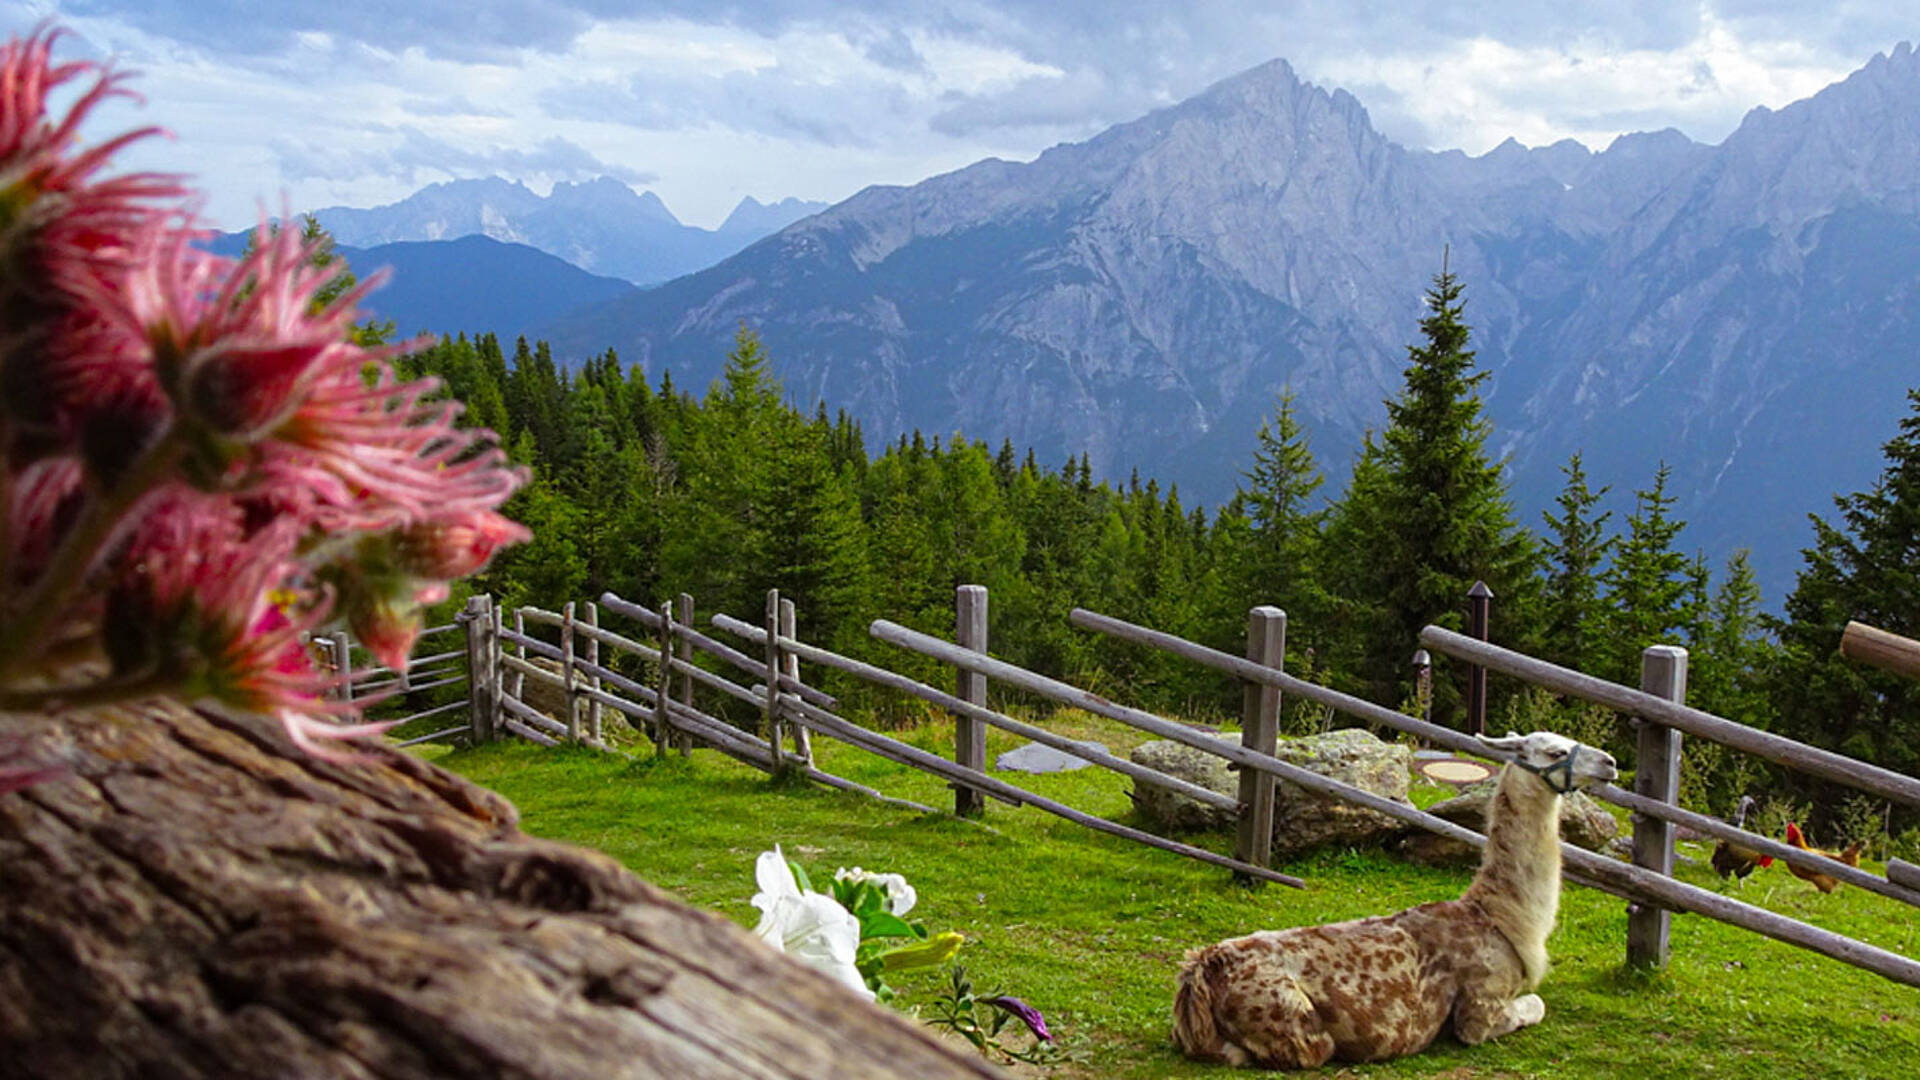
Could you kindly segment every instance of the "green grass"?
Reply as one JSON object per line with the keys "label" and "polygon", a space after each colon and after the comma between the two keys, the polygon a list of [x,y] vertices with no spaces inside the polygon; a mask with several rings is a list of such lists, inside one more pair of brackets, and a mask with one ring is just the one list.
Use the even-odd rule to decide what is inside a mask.
{"label": "green grass", "polygon": [[[1376,853],[1328,852],[1281,867],[1310,881],[1307,890],[1242,888],[1222,870],[1094,832],[1037,811],[990,803],[983,828],[945,816],[922,817],[857,796],[771,780],[712,752],[633,763],[588,752],[501,744],[433,756],[517,803],[528,832],[602,850],[688,901],[752,926],[753,859],[776,842],[817,876],[843,865],[904,873],[920,892],[915,917],[968,936],[962,955],[978,988],[1019,994],[1041,1008],[1080,1058],[1059,1075],[1139,1078],[1235,1075],[1232,1069],[1185,1062],[1167,1037],[1174,971],[1185,949],[1251,931],[1377,914],[1460,893],[1467,872],[1417,868]],[[1555,967],[1541,989],[1549,1010],[1544,1024],[1474,1049],[1444,1039],[1425,1054],[1381,1065],[1324,1070],[1327,1075],[1363,1077],[1912,1077],[1920,1067],[1920,992],[1834,961],[1696,916],[1675,916],[1671,966],[1655,975],[1624,968],[1625,903],[1615,898],[1569,885],[1550,947]],[[1910,956],[1920,955],[1920,911],[1850,887],[1822,896],[1777,866],[1750,878],[1740,898]],[[823,769],[935,807],[952,804],[942,782],[824,740],[815,745]],[[1132,821],[1126,778],[1088,769],[1050,776],[1008,776],[1032,790],[1108,818]],[[1098,739],[1123,755],[1138,734],[1081,714],[1065,714],[1049,725],[1067,734]],[[897,986],[907,1006],[929,1001],[939,978],[930,974]],[[1700,865],[1681,868],[1684,880],[1717,889],[1702,847],[1681,846]],[[948,730],[929,727],[902,736],[932,751],[950,751]],[[994,731],[989,756],[1019,742]],[[1447,792],[1423,788],[1415,801],[1428,804]],[[1189,838],[1224,851],[1225,838]]]}

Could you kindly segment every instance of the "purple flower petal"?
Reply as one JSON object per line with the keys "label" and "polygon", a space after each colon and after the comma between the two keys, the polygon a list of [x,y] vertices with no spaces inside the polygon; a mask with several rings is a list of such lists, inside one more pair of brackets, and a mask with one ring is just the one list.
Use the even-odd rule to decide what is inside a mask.
{"label": "purple flower petal", "polygon": [[1052,1037],[1040,1012],[1020,999],[1009,995],[980,999],[985,1003],[1001,1009],[1022,1021],[1035,1037],[1044,1042],[1052,1042]]}

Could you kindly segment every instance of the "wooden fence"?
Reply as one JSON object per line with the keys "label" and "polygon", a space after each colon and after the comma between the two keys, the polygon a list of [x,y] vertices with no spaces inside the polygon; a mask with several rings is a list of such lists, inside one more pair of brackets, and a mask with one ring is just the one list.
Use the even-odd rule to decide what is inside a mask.
{"label": "wooden fence", "polygon": [[[413,656],[407,670],[397,672],[368,658],[364,666],[355,666],[354,644],[345,629],[309,641],[339,680],[335,693],[348,700],[366,704],[396,695],[465,685],[473,664],[469,646],[433,652],[454,631],[463,629],[464,615],[458,622],[423,629],[416,642],[416,652],[427,648],[426,654]],[[458,699],[391,719],[396,726],[420,720],[451,717],[469,709],[470,697]],[[399,742],[403,746],[466,736],[471,732],[471,722],[463,722]]]}
{"label": "wooden fence", "polygon": [[[652,740],[657,752],[709,747],[771,773],[796,772],[814,781],[922,812],[933,810],[824,772],[812,760],[810,737],[827,737],[946,780],[955,789],[955,813],[977,815],[987,799],[1049,812],[1087,827],[1229,869],[1240,879],[1303,886],[1304,881],[1268,867],[1275,780],[1374,810],[1390,818],[1481,848],[1483,835],[1274,757],[1281,694],[1297,695],[1376,727],[1396,730],[1460,753],[1504,761],[1472,737],[1289,675],[1283,669],[1286,615],[1268,606],[1249,613],[1246,656],[1237,656],[1081,608],[1071,612],[1072,625],[1170,653],[1236,677],[1246,686],[1241,739],[1224,740],[988,656],[985,589],[964,585],[957,595],[955,643],[880,619],[870,625],[873,638],[954,668],[954,692],[799,640],[792,605],[772,591],[759,624],[716,613],[708,625],[748,644],[741,650],[696,630],[691,596],[650,608],[606,592],[595,605],[516,609],[510,630],[488,598],[476,596],[462,617],[468,632],[470,730],[477,742],[505,731],[550,747],[569,741],[606,749],[601,717],[610,709]],[[1679,824],[1918,907],[1920,890],[1675,806],[1681,731],[1903,803],[1920,807],[1920,782],[1684,706],[1686,651],[1662,645],[1646,650],[1640,689],[1610,683],[1431,626],[1420,642],[1437,653],[1617,710],[1638,723],[1641,759],[1632,793],[1607,784],[1590,792],[1635,814],[1634,860],[1627,863],[1563,844],[1567,879],[1629,899],[1628,957],[1632,963],[1665,963],[1671,912],[1696,912],[1845,962],[1920,987],[1920,962],[1674,879],[1672,825]],[[1130,828],[1007,783],[985,771],[983,730],[998,727],[1141,782],[1159,785],[1236,814],[1239,825],[1232,858]],[[1238,798],[1225,796],[1037,727],[987,707],[988,682],[1079,708],[1232,762],[1241,769]],[[802,661],[936,705],[955,717],[955,754],[950,760],[846,720],[834,698],[801,680]],[[740,729],[696,705],[695,687],[752,706],[765,736]],[[550,717],[524,701],[529,678],[559,692],[564,718]],[[604,649],[644,660],[653,679],[620,673]],[[632,638],[600,625],[600,609],[639,626]],[[701,652],[732,678],[693,662]],[[529,624],[557,632],[557,643],[529,631]]]}

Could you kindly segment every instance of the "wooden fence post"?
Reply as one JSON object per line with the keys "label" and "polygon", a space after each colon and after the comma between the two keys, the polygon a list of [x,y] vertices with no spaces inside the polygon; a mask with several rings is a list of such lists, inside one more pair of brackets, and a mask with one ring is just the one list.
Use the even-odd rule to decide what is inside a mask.
{"label": "wooden fence post", "polygon": [[575,601],[568,601],[562,609],[561,640],[562,688],[567,710],[566,724],[570,741],[576,744],[580,743],[581,731],[578,707],[575,691],[575,637],[574,628],[576,605]]}
{"label": "wooden fence post", "polygon": [[[512,696],[517,700],[524,701],[524,687],[525,675],[523,670],[516,669],[514,673]],[[513,622],[515,635],[525,637],[525,625],[523,609],[515,608]],[[527,662],[528,653],[524,644],[516,644],[517,658],[524,663]]]}
{"label": "wooden fence post", "polygon": [[[1467,733],[1477,735],[1485,733],[1487,698],[1487,671],[1482,665],[1470,665],[1468,670],[1467,717]],[[1490,605],[1494,594],[1484,581],[1476,581],[1468,593],[1468,635],[1484,642],[1489,641],[1490,625]]]}
{"label": "wooden fence post", "polygon": [[493,675],[496,640],[492,634],[495,627],[492,600],[490,596],[483,594],[470,597],[462,617],[465,631],[469,689],[469,723],[473,745],[483,745],[493,740],[496,722],[496,687]]}
{"label": "wooden fence post", "polygon": [[667,747],[679,739],[677,726],[670,721],[672,670],[671,660],[676,636],[674,612],[669,602],[662,601],[659,606],[660,622],[658,678],[655,688],[656,696],[651,736],[656,756],[664,753]]}
{"label": "wooden fence post", "polygon": [[[797,629],[797,610],[793,601],[783,597],[779,603],[779,633],[789,639],[798,640]],[[794,728],[796,750],[802,764],[812,764],[813,760],[809,730],[805,725],[796,721]],[[799,658],[797,654],[783,650],[782,657],[783,665],[781,673],[799,682]]]}
{"label": "wooden fence post", "polygon": [[[683,592],[678,595],[679,625],[690,627],[694,625],[695,614],[693,596]],[[680,683],[680,702],[690,710],[693,704],[693,675],[683,670]],[[693,646],[691,641],[683,636],[677,643],[678,659],[690,666],[693,662]],[[689,757],[693,742],[693,735],[689,730],[677,733],[676,741],[682,757]]]}
{"label": "wooden fence post", "polygon": [[492,714],[496,731],[499,727],[500,700],[504,695],[505,666],[502,660],[504,652],[501,635],[503,627],[503,611],[500,605],[492,603],[490,597],[491,627],[488,643],[490,647],[488,658],[489,692],[494,710]]}
{"label": "wooden fence post", "polygon": [[[962,648],[981,653],[988,652],[988,589],[981,585],[960,585],[956,591],[956,643]],[[965,767],[984,772],[986,765],[985,757],[986,727],[981,720],[955,714],[954,719],[955,729],[955,762]],[[957,677],[956,696],[973,705],[985,706],[987,699],[987,679],[984,675],[956,667]],[[955,813],[959,816],[978,816],[984,811],[985,795],[980,790],[955,783]]]}
{"label": "wooden fence post", "polygon": [[[1677,800],[1681,759],[1681,733],[1675,729],[1637,718],[1637,755],[1634,783],[1635,794],[1670,804]],[[1671,913],[1666,909],[1637,903],[1629,907],[1628,938],[1628,963],[1662,968],[1669,958]],[[1644,649],[1640,689],[1676,703],[1684,703],[1687,682],[1688,650],[1677,646],[1661,645]],[[1674,860],[1673,831],[1671,823],[1636,812],[1634,819],[1632,863],[1670,877]]]}
{"label": "wooden fence post", "polygon": [[[1265,868],[1270,864],[1274,808],[1274,776],[1262,770],[1241,769],[1239,780],[1239,818],[1235,857],[1244,863]],[[1281,696],[1277,688],[1249,681],[1244,688],[1242,746],[1269,756],[1275,754]],[[1248,616],[1246,658],[1263,666],[1279,670],[1284,667],[1286,614],[1276,607],[1262,605],[1251,609]],[[1250,885],[1262,885],[1265,881],[1235,870],[1236,879]]]}
{"label": "wooden fence post", "polygon": [[765,722],[767,739],[771,749],[773,772],[777,775],[785,769],[783,722],[778,705],[780,696],[777,677],[782,667],[781,650],[778,644],[780,596],[776,588],[768,590],[764,615],[764,628],[766,632],[764,659],[767,674],[765,690]]}
{"label": "wooden fence post", "polygon": [[[596,697],[590,699],[588,710],[588,729],[593,740],[604,745],[602,705]],[[587,644],[587,662],[597,668],[600,661],[599,641],[597,635],[589,634]],[[586,623],[591,630],[599,629],[598,604],[589,600],[586,604]],[[597,695],[601,690],[601,680],[597,674],[589,674],[588,688]]]}
{"label": "wooden fence post", "polygon": [[330,650],[335,671],[339,677],[338,692],[342,700],[351,703],[354,699],[354,691],[352,686],[351,649],[351,640],[347,631],[343,629],[335,632],[330,638]]}

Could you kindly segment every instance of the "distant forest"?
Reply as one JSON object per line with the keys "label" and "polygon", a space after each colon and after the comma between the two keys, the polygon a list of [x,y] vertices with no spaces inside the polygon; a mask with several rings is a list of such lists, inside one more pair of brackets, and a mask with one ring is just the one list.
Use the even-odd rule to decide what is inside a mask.
{"label": "distant forest", "polygon": [[[1427,313],[1385,427],[1369,436],[1344,487],[1332,499],[1288,395],[1275,401],[1231,500],[1211,512],[1136,474],[1121,485],[1093,478],[1085,457],[1045,463],[1009,443],[996,448],[953,434],[913,432],[872,453],[857,423],[819,403],[811,412],[789,403],[754,332],[742,327],[721,379],[695,392],[623,364],[611,350],[570,373],[557,366],[545,342],[501,344],[491,335],[447,339],[401,361],[413,375],[436,374],[467,407],[464,422],[493,428],[534,479],[505,509],[535,532],[468,585],[512,603],[552,607],[609,590],[649,605],[683,591],[695,596],[701,620],[717,610],[758,621],[768,587],[797,602],[801,638],[946,684],[951,673],[868,639],[866,624],[879,616],[951,637],[955,585],[982,584],[990,589],[992,652],[1000,658],[1122,700],[1204,721],[1237,715],[1238,686],[1186,662],[1069,627],[1067,611],[1083,606],[1240,654],[1249,607],[1271,603],[1289,612],[1286,667],[1296,674],[1458,727],[1463,723],[1463,666],[1438,659],[1430,700],[1418,698],[1412,658],[1423,624],[1463,627],[1468,588],[1483,580],[1493,589],[1493,640],[1602,677],[1637,685],[1641,649],[1664,642],[1691,650],[1689,704],[1910,773],[1920,770],[1920,688],[1839,659],[1834,646],[1849,617],[1913,636],[1920,621],[1920,400],[1887,447],[1886,472],[1872,490],[1838,497],[1780,618],[1767,617],[1743,551],[1716,565],[1684,545],[1684,523],[1661,473],[1645,478],[1626,521],[1595,509],[1603,493],[1572,458],[1555,509],[1537,522],[1516,521],[1500,463],[1490,457],[1458,279],[1442,274],[1427,293]],[[1690,740],[1682,797],[1693,807],[1724,813],[1743,792],[1835,802],[1752,761]],[[1598,740],[1630,762],[1632,741],[1626,724],[1513,688],[1494,677],[1490,728],[1551,725]],[[830,683],[871,724],[910,723],[914,707]],[[1307,702],[1288,703],[1286,731],[1315,731],[1328,719]]]}

